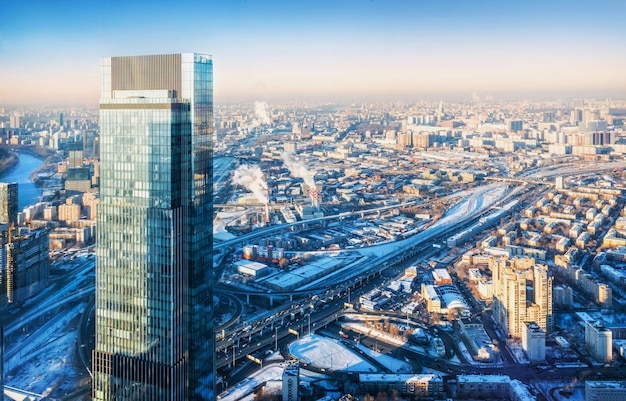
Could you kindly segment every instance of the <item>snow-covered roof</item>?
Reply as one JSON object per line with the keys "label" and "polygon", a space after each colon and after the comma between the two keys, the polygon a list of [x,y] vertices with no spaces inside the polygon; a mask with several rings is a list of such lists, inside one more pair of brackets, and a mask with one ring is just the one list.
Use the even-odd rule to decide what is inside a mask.
{"label": "snow-covered roof", "polygon": [[392,383],[399,382],[426,382],[435,381],[442,382],[442,377],[435,374],[410,374],[368,373],[363,373],[359,375],[359,382],[388,382]]}

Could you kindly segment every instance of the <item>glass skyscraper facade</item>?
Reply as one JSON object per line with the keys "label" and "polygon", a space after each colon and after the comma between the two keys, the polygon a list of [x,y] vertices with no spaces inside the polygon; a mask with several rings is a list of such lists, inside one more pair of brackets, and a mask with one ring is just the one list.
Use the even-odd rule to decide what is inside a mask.
{"label": "glass skyscraper facade", "polygon": [[214,371],[212,233],[212,145],[213,124],[212,61],[210,56],[194,53],[106,58],[102,60],[102,86],[100,106],[100,143],[101,200],[98,209],[96,280],[96,342],[93,358],[93,400],[214,400]]}
{"label": "glass skyscraper facade", "polygon": [[0,224],[13,224],[17,225],[18,205],[18,183],[14,182],[12,183],[0,182]]}

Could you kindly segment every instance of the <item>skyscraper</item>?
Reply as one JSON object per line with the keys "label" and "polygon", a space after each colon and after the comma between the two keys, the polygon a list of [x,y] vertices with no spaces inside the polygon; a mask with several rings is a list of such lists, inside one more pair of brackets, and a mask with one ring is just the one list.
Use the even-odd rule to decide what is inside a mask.
{"label": "skyscraper", "polygon": [[10,183],[0,182],[0,224],[17,224],[18,206],[18,183],[16,182]]}
{"label": "skyscraper", "polygon": [[100,104],[101,152],[101,200],[98,211],[96,282],[96,342],[93,358],[93,400],[214,400],[214,346],[212,320],[213,297],[212,244],[212,143],[213,121],[212,92],[212,60],[210,56],[195,53],[104,58],[102,62],[102,91]]}

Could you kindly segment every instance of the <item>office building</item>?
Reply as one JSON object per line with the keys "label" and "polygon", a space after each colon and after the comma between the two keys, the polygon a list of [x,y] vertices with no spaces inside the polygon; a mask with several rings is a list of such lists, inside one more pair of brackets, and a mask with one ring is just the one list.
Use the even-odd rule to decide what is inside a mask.
{"label": "office building", "polygon": [[493,315],[508,335],[520,338],[524,329],[524,322],[533,321],[546,332],[551,333],[553,326],[553,317],[552,288],[553,278],[547,275],[548,269],[546,265],[535,264],[534,258],[522,258],[492,257],[488,263],[492,272],[493,300]]}
{"label": "office building", "polygon": [[537,362],[545,360],[545,350],[546,336],[545,331],[534,322],[524,322],[524,329],[522,333],[522,347],[526,354],[528,359],[532,362]]}
{"label": "office building", "polygon": [[72,196],[83,193],[91,191],[91,180],[90,175],[89,168],[81,167],[75,167],[73,168],[68,168],[67,173],[65,184],[66,196]]}
{"label": "office building", "polygon": [[597,381],[587,380],[585,383],[585,401],[620,401],[626,399],[626,381]]}
{"label": "office building", "polygon": [[286,366],[283,372],[282,381],[282,401],[297,401],[299,398],[299,363],[296,361],[288,361]]}
{"label": "office building", "polygon": [[100,106],[100,202],[97,213],[96,309],[96,342],[93,357],[93,400],[181,401],[214,399],[214,373],[212,237],[212,146],[213,118],[212,89],[212,60],[210,56],[195,53],[104,58],[102,62],[102,88]]}
{"label": "office building", "polygon": [[77,168],[82,167],[83,163],[83,141],[79,142],[70,142],[66,144],[66,149],[68,153],[68,168]]}
{"label": "office building", "polygon": [[17,225],[18,205],[18,183],[14,182],[12,183],[0,182],[0,224],[13,224]]}
{"label": "office building", "polygon": [[508,125],[509,131],[514,132],[519,132],[523,130],[523,121],[521,120],[511,120]]}

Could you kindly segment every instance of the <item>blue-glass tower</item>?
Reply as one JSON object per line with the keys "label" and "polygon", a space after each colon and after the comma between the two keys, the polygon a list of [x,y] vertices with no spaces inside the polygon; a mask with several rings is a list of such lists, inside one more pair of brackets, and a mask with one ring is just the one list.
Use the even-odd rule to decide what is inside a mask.
{"label": "blue-glass tower", "polygon": [[97,219],[96,303],[96,343],[93,355],[93,400],[214,400],[214,373],[212,237],[212,143],[213,123],[212,60],[210,56],[195,53],[103,58],[102,63],[102,85],[100,106],[101,152],[101,198]]}

